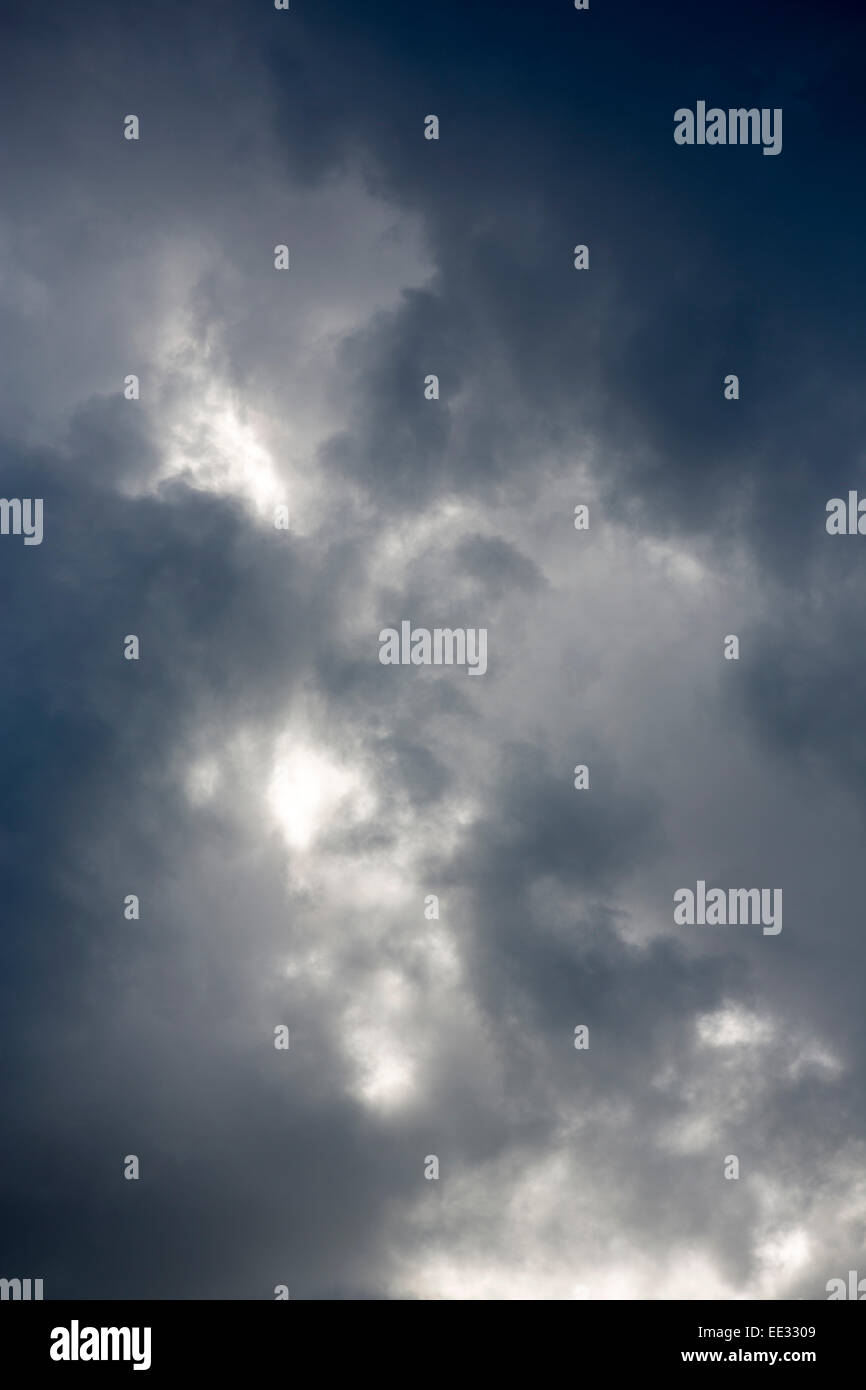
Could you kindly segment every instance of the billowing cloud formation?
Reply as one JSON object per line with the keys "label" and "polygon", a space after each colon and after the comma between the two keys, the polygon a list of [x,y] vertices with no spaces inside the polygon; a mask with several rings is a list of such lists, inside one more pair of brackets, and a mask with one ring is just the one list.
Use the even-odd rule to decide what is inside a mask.
{"label": "billowing cloud formation", "polygon": [[[864,24],[830,6],[820,35],[811,9],[733,7],[728,35],[706,35],[689,5],[658,11],[442,5],[425,17],[400,6],[279,11],[231,3],[120,14],[110,5],[13,7],[1,100],[5,202],[0,231],[4,496],[44,498],[44,543],[0,536],[4,818],[2,1273],[45,1278],[46,1297],[268,1298],[284,1282],[294,1298],[817,1298],[864,1253],[860,872],[863,786],[860,539],[826,535],[825,502],[863,484],[862,192],[850,173],[863,110],[851,60]],[[701,99],[785,109],[785,151],[679,149],[671,139],[674,108]],[[673,891],[695,882],[784,889],[784,929],[675,927]],[[487,628],[490,665],[482,680],[457,667],[382,666],[377,634],[407,619],[421,627]],[[573,270],[574,244],[590,245],[590,272]],[[122,139],[126,114],[140,115],[140,141]],[[726,373],[740,375],[741,400],[724,401]],[[740,662],[722,660],[727,634],[740,636]],[[142,1177],[123,1181],[123,1156],[135,1153]],[[422,138],[429,112],[441,120],[439,142]],[[273,269],[279,243],[291,247],[290,271]],[[122,658],[128,633],[140,638],[139,662]],[[273,528],[274,506],[290,508],[290,530]],[[576,504],[590,506],[590,529],[574,529]],[[127,374],[139,376],[140,400],[123,399]],[[140,920],[123,917],[127,894],[140,896]]]}

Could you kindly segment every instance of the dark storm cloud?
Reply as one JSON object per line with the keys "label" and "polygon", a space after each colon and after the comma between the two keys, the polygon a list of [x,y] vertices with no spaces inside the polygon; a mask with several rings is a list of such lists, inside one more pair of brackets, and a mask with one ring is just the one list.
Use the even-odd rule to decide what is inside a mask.
{"label": "dark storm cloud", "polygon": [[[310,56],[328,35],[329,86],[340,97],[323,116],[326,127],[371,152],[377,179],[421,209],[440,274],[433,294],[413,297],[394,318],[370,334],[358,355],[363,405],[349,455],[335,444],[330,455],[344,467],[366,456],[378,505],[405,507],[412,500],[407,456],[420,460],[414,479],[423,496],[436,486],[474,491],[528,466],[538,440],[572,447],[586,427],[602,435],[606,448],[604,476],[615,511],[636,491],[648,526],[747,537],[770,563],[792,570],[811,534],[805,499],[819,503],[827,464],[847,478],[860,466],[865,411],[858,385],[866,367],[866,282],[853,230],[863,220],[863,188],[848,173],[851,145],[864,114],[852,49],[830,24],[816,35],[812,9],[729,7],[710,48],[689,7],[630,13],[625,35],[618,12],[602,8],[581,32],[565,7],[498,7],[460,13],[459,44],[444,41],[455,18],[447,5],[410,35],[394,10],[382,24],[326,7],[278,40],[273,62],[286,130],[292,130],[320,69]],[[720,105],[780,105],[785,111],[785,153],[771,161],[751,149],[683,150],[672,139],[673,110],[702,93]],[[419,383],[442,360],[443,401],[426,410]],[[591,245],[590,274],[573,271],[570,249],[578,241]],[[429,109],[443,120],[439,144],[422,140],[422,119]],[[735,405],[722,399],[723,377],[738,373],[742,398]],[[469,395],[473,403],[454,421],[451,400]],[[641,43],[650,29],[657,40],[649,62]],[[299,141],[287,142],[286,161],[294,169]],[[507,62],[518,33],[523,63]],[[294,81],[280,81],[286,61]]]}
{"label": "dark storm cloud", "polygon": [[[1,538],[5,942],[3,1272],[45,1276],[49,1296],[266,1297],[283,1281],[296,1297],[382,1297],[417,1289],[429,1253],[415,1226],[419,1209],[458,1265],[487,1254],[501,1295],[513,1266],[541,1274],[559,1239],[534,1225],[509,1247],[514,1176],[565,1150],[564,1205],[585,1189],[598,1215],[576,1249],[590,1284],[622,1233],[664,1272],[682,1245],[702,1245],[732,1289],[760,1277],[755,1228],[830,1230],[803,1272],[777,1271],[761,1289],[821,1296],[836,1233],[853,1231],[846,1203],[864,1127],[851,1077],[860,1063],[857,824],[835,832],[862,780],[853,554],[827,559],[824,501],[858,484],[863,420],[862,190],[850,170],[863,104],[852,73],[860,23],[816,33],[813,7],[732,8],[711,38],[692,6],[570,9],[565,5],[353,9],[327,3],[279,15],[266,6],[13,7],[4,163],[3,330],[9,344],[4,495],[45,497],[44,545]],[[288,537],[255,524],[241,499],[204,490],[192,467],[159,484],[169,411],[210,413],[209,379],[271,409],[290,432],[314,377],[335,421],[303,463],[327,503],[317,523]],[[619,574],[648,535],[698,543],[727,583],[751,565],[741,682],[695,713],[630,609],[641,581]],[[723,873],[787,870],[785,955],[739,940],[658,936],[684,863]],[[261,810],[275,739],[354,756],[376,808],[356,823],[334,802],[311,870]],[[402,619],[491,627],[491,673],[481,683],[380,666],[377,631]],[[585,460],[605,500],[592,525],[626,523],[601,612],[590,558],[576,580],[545,510]],[[785,108],[785,151],[677,149],[672,111],[698,98]],[[748,801],[760,772],[799,756],[820,765],[812,809],[779,791],[771,828]],[[368,1073],[395,1039],[417,1069],[413,1098],[392,1111],[371,1101]],[[645,576],[684,649],[707,641],[707,601]],[[775,1030],[730,1052],[694,1040],[700,1019],[767,1014]],[[421,910],[426,892],[442,894],[444,933],[462,962],[453,982]],[[298,251],[290,295],[275,294],[270,248],[284,237]],[[418,221],[430,275],[419,289],[398,228]],[[175,297],[188,309],[190,338],[167,348],[158,331]],[[189,770],[212,756],[220,762],[219,793],[196,803]],[[813,586],[807,615],[773,599],[801,568]],[[129,149],[118,135],[126,111],[140,111],[146,138]],[[425,1153],[443,1154],[444,1193],[419,1177]],[[147,383],[138,406],[112,395],[132,369]],[[594,775],[586,799],[570,785],[576,747]],[[728,1148],[743,1158],[743,1184],[719,1179]],[[459,1174],[475,1199],[448,1209],[447,1182]],[[335,253],[335,220],[358,240],[357,257]],[[592,1050],[576,1055],[570,1037],[576,1022],[592,1025]],[[570,631],[571,607],[599,633],[595,647]],[[121,1160],[142,1154],[142,1182],[122,1182]],[[125,893],[142,893],[142,922],[123,921]],[[815,1038],[850,1070],[807,1059]],[[270,1042],[280,1021],[294,1030],[286,1059]],[[591,272],[572,270],[574,243],[591,245]],[[741,401],[721,399],[727,371],[741,375]],[[428,111],[443,120],[439,144],[421,138]],[[138,666],[120,656],[128,632],[143,642]],[[367,207],[372,195],[388,200],[390,231]],[[687,685],[699,664],[671,647]],[[440,375],[441,401],[423,399],[429,372]],[[743,786],[720,779],[728,748]],[[368,187],[333,186],[360,166]],[[761,1182],[790,1194],[774,1208]],[[213,448],[202,423],[193,453]]]}
{"label": "dark storm cloud", "polygon": [[[271,721],[312,662],[309,637],[329,629],[328,597],[295,553],[253,537],[234,506],[175,484],[158,499],[122,500],[68,472],[68,458],[38,459],[5,477],[26,479],[48,499],[50,537],[24,582],[20,555],[4,547],[5,593],[4,785],[8,790],[4,869],[7,915],[3,974],[7,1027],[4,1111],[17,1121],[5,1137],[4,1259],[12,1265],[39,1265],[56,1296],[270,1296],[274,1282],[290,1282],[298,1296],[368,1277],[383,1215],[379,1207],[415,1185],[413,1171],[342,1096],[340,1060],[332,1054],[327,1018],[296,1000],[290,1011],[302,1050],[318,1062],[294,1068],[291,1086],[278,1084],[261,1062],[288,1000],[261,992],[287,928],[279,857],[228,816],[192,813],[180,794],[176,765],[199,731],[218,746],[235,715]],[[105,447],[106,426],[95,407],[76,423],[77,446]],[[134,1202],[120,1176],[121,1158],[140,1151],[145,1172]],[[425,749],[394,752],[428,782],[435,767]],[[130,630],[142,637],[141,667],[120,660],[121,639]],[[123,922],[121,901],[128,890],[142,894],[142,923]],[[243,808],[249,790],[240,783],[232,800]],[[239,957],[238,931],[251,928]]]}

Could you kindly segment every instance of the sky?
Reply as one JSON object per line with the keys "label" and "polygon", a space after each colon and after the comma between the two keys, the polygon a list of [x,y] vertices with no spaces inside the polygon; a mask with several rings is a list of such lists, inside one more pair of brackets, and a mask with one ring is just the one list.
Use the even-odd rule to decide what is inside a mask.
{"label": "sky", "polygon": [[[845,3],[640,4],[633,0],[345,4],[324,0],[45,4],[11,2],[4,13],[0,94],[0,488],[5,499],[44,499],[42,544],[0,534],[2,769],[0,991],[0,1276],[43,1278],[45,1298],[338,1300],[826,1299],[826,1281],[866,1267],[866,1141],[863,898],[866,539],[827,533],[827,501],[866,488],[866,287],[862,245],[863,15]],[[676,144],[673,113],[698,105],[783,111],[783,149]],[[381,663],[380,633],[402,623],[487,632],[488,669]],[[782,889],[783,929],[676,923],[674,893],[708,887]]]}

